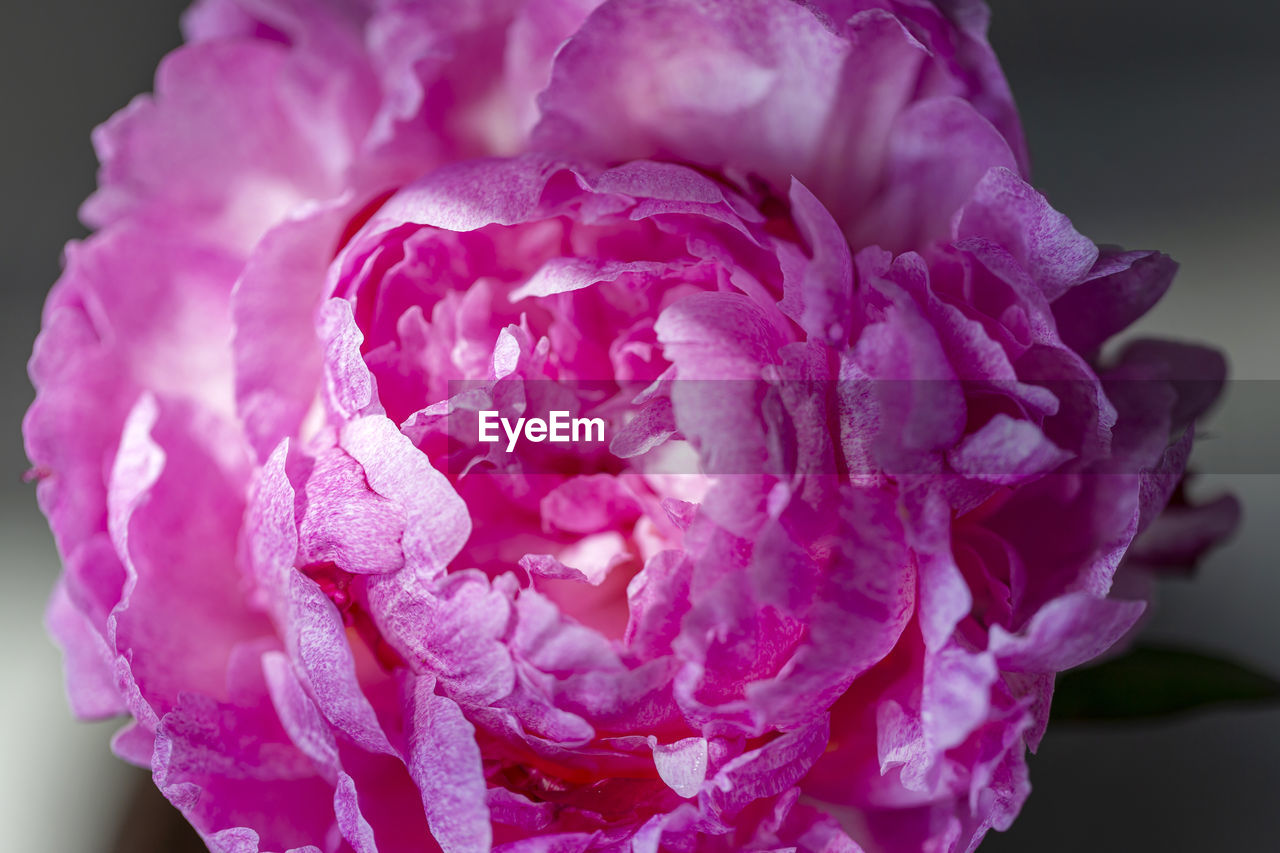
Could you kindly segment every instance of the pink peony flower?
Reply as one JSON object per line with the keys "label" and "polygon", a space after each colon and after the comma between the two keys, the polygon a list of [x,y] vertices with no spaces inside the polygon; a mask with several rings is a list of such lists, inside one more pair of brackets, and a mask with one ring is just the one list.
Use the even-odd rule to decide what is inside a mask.
{"label": "pink peony flower", "polygon": [[[48,610],[77,715],[131,717],[112,744],[120,756],[145,767],[214,851],[970,851],[990,828],[1007,829],[1028,793],[1026,753],[1044,734],[1055,674],[1102,654],[1130,631],[1144,610],[1144,580],[1163,564],[1191,559],[1234,523],[1232,501],[1177,510],[1186,524],[1174,542],[1154,523],[1183,475],[1196,417],[1211,403],[1225,366],[1212,351],[1143,340],[1103,359],[1100,347],[1161,297],[1175,268],[1162,254],[1097,248],[1029,186],[1018,123],[977,3],[616,0],[456,3],[205,0],[186,17],[190,42],[162,64],[155,89],[97,131],[102,184],[83,212],[98,232],[68,250],[66,270],[50,297],[30,370],[38,392],[24,432],[65,570]],[[578,419],[580,439],[558,442],[527,423]]]}

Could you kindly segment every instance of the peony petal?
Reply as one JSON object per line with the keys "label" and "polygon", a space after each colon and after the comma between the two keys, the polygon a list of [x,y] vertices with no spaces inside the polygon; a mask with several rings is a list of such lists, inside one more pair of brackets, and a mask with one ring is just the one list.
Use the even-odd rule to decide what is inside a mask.
{"label": "peony petal", "polygon": [[432,834],[445,853],[488,850],[493,842],[479,750],[474,740],[475,729],[463,716],[456,703],[434,693],[435,679],[420,678],[415,681],[412,696],[412,715],[409,727],[410,772],[422,793],[422,799]]}
{"label": "peony petal", "polygon": [[349,422],[341,431],[340,444],[363,469],[370,487],[378,494],[399,505],[405,516],[405,527],[402,545],[406,567],[426,578],[439,575],[461,548],[470,534],[470,519],[465,505],[447,481],[385,417],[369,416]]}
{"label": "peony petal", "polygon": [[1128,327],[1150,309],[1167,291],[1178,268],[1177,264],[1159,252],[1122,252],[1112,249],[1104,251],[1086,280],[1067,291],[1053,303],[1053,311],[1061,337],[1066,344],[1082,354],[1092,354],[1110,337]]}
{"label": "peony petal", "polygon": [[978,430],[970,434],[955,448],[947,453],[947,459],[953,470],[965,476],[1002,484],[1015,483],[1053,470],[1072,458],[1072,454],[1057,447],[1031,422],[999,414]]}
{"label": "peony petal", "polygon": [[672,744],[658,744],[655,738],[650,738],[654,751],[654,761],[660,776],[669,787],[682,797],[688,798],[694,796],[703,784],[707,769],[707,741],[702,737],[685,738]]}
{"label": "peony petal", "polygon": [[[180,222],[197,241],[224,247],[241,255],[290,210],[311,199],[332,197],[342,192],[342,165],[360,131],[360,117],[325,103],[335,96],[325,88],[309,92],[290,86],[288,54],[280,45],[265,41],[219,40],[185,46],[166,57],[157,72],[155,97],[141,97],[94,132],[94,143],[102,164],[98,191],[86,203],[81,215],[96,228],[127,218],[149,226]],[[330,86],[347,70],[336,64]],[[293,99],[309,100],[307,109],[298,109]],[[331,125],[323,120],[335,112],[342,116]]]}
{"label": "peony petal", "polygon": [[989,647],[1003,668],[1016,672],[1048,672],[1068,669],[1097,657],[1107,650],[1129,631],[1146,607],[1146,602],[1096,598],[1081,591],[1054,599],[1041,608],[1023,630],[1014,635],[997,625],[992,627]]}
{"label": "peony petal", "polygon": [[1097,247],[1077,232],[1066,217],[1051,208],[1045,198],[1007,168],[993,167],[978,183],[971,198],[959,214],[954,234],[959,246],[974,252],[993,272],[1006,277],[1024,274],[1051,302],[1085,279],[1100,254]]}
{"label": "peony petal", "polygon": [[56,585],[45,615],[46,627],[63,653],[65,670],[65,688],[74,714],[81,719],[101,719],[123,714],[127,709],[116,687],[114,659],[110,648],[81,612],[75,608],[67,594],[64,581],[60,580]]}
{"label": "peony petal", "polygon": [[322,349],[315,321],[324,293],[325,273],[342,226],[354,211],[352,202],[339,200],[275,227],[256,245],[240,277],[233,298],[234,333],[233,346],[236,368],[236,405],[254,449],[262,459],[283,438],[298,435],[321,387]]}

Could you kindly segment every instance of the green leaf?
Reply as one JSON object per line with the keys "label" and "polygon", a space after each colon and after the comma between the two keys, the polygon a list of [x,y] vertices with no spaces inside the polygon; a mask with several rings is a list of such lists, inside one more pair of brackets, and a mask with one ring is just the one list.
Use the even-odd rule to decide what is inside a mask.
{"label": "green leaf", "polygon": [[1090,668],[1070,671],[1058,677],[1052,706],[1054,721],[1112,721],[1145,719],[1168,716],[1207,706],[1228,703],[1280,703],[1280,680],[1229,661],[1192,651],[1152,646],[1138,646],[1128,653]]}

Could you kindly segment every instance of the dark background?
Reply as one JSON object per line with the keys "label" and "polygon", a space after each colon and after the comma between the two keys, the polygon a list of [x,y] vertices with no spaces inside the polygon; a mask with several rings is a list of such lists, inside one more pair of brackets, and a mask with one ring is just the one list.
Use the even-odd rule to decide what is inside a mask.
{"label": "dark background", "polygon": [[[1280,55],[1275,46],[1280,10],[1256,0],[1075,0],[1057,3],[997,0],[991,33],[1021,107],[1033,157],[1033,182],[1096,241],[1165,250],[1184,264],[1170,296],[1142,324],[1142,332],[1209,341],[1228,351],[1237,379],[1280,380],[1276,322],[1280,315],[1275,256],[1280,245]],[[110,757],[106,743],[115,724],[81,725],[70,720],[61,691],[58,657],[40,628],[40,612],[57,570],[56,557],[31,489],[19,480],[25,467],[18,422],[33,395],[23,369],[64,241],[84,233],[74,214],[95,183],[89,131],[138,92],[147,91],[159,57],[179,43],[177,17],[184,4],[159,0],[117,0],[107,3],[44,0],[7,4],[0,44],[0,191],[0,268],[5,289],[0,316],[0,629],[4,690],[0,705],[0,820],[9,850],[66,853],[177,851],[156,812],[129,812],[136,784],[147,777]],[[1224,709],[1154,726],[1052,727],[1031,768],[1035,792],[1012,832],[990,837],[983,851],[1090,852],[1274,851],[1280,832],[1280,710]],[[1280,676],[1280,578],[1271,534],[1280,511],[1276,412],[1253,390],[1271,384],[1240,382],[1214,417],[1211,439],[1197,452],[1203,495],[1230,488],[1246,503],[1246,524],[1231,544],[1214,555],[1194,583],[1167,583],[1147,636],[1212,650]]]}

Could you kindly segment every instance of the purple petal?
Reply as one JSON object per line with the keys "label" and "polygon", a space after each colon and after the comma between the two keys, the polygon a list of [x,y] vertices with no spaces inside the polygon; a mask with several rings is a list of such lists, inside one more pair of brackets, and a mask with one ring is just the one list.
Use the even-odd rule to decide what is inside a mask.
{"label": "purple petal", "polygon": [[432,835],[446,853],[463,853],[489,849],[492,842],[492,832],[485,794],[486,787],[481,765],[481,755],[475,740],[475,729],[466,719],[456,703],[434,693],[435,679],[421,678],[416,680],[413,691],[412,717],[409,723],[409,770],[420,790]]}

